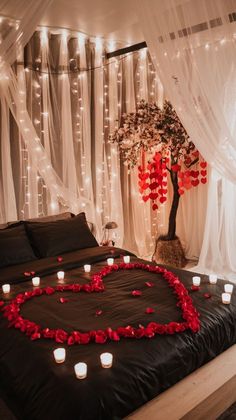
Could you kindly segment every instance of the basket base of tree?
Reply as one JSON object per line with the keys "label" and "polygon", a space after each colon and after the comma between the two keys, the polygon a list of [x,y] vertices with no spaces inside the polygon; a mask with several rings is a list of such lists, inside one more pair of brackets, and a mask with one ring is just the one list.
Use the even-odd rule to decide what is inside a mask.
{"label": "basket base of tree", "polygon": [[159,237],[161,238],[157,238],[156,243],[155,251],[152,258],[153,261],[159,264],[168,265],[175,267],[181,267],[181,268],[185,266],[187,262],[182,245],[178,237],[172,240],[166,240],[166,239]]}

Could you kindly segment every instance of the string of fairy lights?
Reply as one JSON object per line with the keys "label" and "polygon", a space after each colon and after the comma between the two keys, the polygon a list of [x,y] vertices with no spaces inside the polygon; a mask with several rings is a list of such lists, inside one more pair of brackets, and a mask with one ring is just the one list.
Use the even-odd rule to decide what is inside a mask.
{"label": "string of fairy lights", "polygon": [[[110,216],[111,202],[114,198],[115,191],[114,190],[115,181],[119,174],[112,164],[112,155],[117,155],[117,151],[116,146],[108,142],[108,138],[110,130],[109,97],[109,66],[116,72],[117,77],[116,81],[117,85],[117,116],[119,120],[123,111],[122,108],[122,102],[128,100],[122,96],[124,71],[123,61],[129,57],[133,60],[137,58],[137,64],[133,82],[135,86],[136,97],[136,101],[140,100],[143,96],[144,82],[147,84],[146,88],[149,100],[156,100],[158,92],[157,80],[154,68],[146,51],[140,51],[138,52],[129,54],[122,58],[110,59],[109,62],[104,64],[104,53],[102,57],[102,65],[90,67],[86,69],[71,72],[63,70],[63,72],[58,71],[58,77],[61,83],[70,77],[70,87],[71,103],[76,103],[76,107],[72,109],[73,136],[75,142],[79,148],[79,152],[81,172],[81,176],[79,188],[81,193],[87,190],[91,182],[91,177],[86,170],[86,158],[83,141],[84,129],[83,125],[84,107],[82,84],[87,73],[96,71],[100,72],[103,87],[103,92],[100,101],[102,109],[103,121],[103,126],[101,134],[102,138],[102,156],[100,166],[96,167],[97,175],[97,181],[99,188],[96,193],[99,205],[96,205],[96,212],[101,218],[103,224],[110,220]],[[35,60],[36,69],[31,69],[28,65],[24,68],[26,84],[32,84],[32,92],[35,114],[33,120],[35,128],[42,144],[45,146],[45,139],[49,134],[49,125],[50,113],[43,98],[43,91],[49,88],[51,71],[45,72],[47,63],[43,61],[41,57],[36,57]],[[41,176],[37,175],[38,187],[38,215],[43,217],[47,212],[47,188]],[[24,216],[28,217],[27,207],[33,199],[29,184],[30,177],[29,170],[22,173],[22,180],[25,190],[25,200],[21,211]],[[148,227],[147,232],[150,236],[150,241],[149,246],[151,251],[154,242],[160,209],[157,213],[152,213],[152,225]],[[48,32],[42,30],[41,41],[41,53],[43,57],[43,49],[47,47]],[[21,153],[25,163],[25,167],[29,168],[29,157],[26,149],[22,146]],[[144,70],[144,66],[147,72],[147,80],[141,83],[140,78]],[[78,44],[76,52],[77,60],[80,53],[81,43],[78,37]],[[133,199],[138,199],[140,204],[144,204],[141,198],[140,194]],[[55,203],[51,202],[50,206],[52,211],[56,209]],[[145,216],[145,222],[149,222],[149,218]],[[41,64],[44,70],[39,69]],[[160,228],[163,223],[159,223]]]}

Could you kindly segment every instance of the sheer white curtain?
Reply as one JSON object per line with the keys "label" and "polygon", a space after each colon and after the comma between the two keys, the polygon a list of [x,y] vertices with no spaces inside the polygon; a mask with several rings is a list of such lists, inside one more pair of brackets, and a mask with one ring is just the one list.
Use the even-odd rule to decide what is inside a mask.
{"label": "sheer white curtain", "polygon": [[[3,32],[0,48],[1,59],[0,66],[0,91],[1,95],[6,101],[16,121],[25,146],[29,155],[29,159],[32,165],[28,166],[30,171],[33,167],[34,172],[38,171],[46,186],[50,199],[50,206],[53,211],[57,211],[59,200],[63,205],[67,205],[72,211],[76,212],[83,207],[83,203],[88,201],[85,197],[81,198],[70,185],[66,188],[60,177],[52,167],[50,158],[40,141],[28,112],[26,105],[26,101],[24,97],[26,94],[25,90],[19,89],[18,81],[10,66],[15,59],[18,58],[25,44],[32,35],[37,25],[49,4],[52,0],[36,1],[23,1],[16,4],[19,10],[20,21],[13,24],[8,22],[4,18],[3,22],[6,26]],[[37,209],[30,209],[31,204],[29,199],[28,204],[28,210],[22,214],[28,216],[37,216]],[[5,2],[1,5],[0,13],[4,13]],[[29,198],[31,193],[27,191]],[[45,118],[48,115],[44,114]]]}
{"label": "sheer white curtain", "polygon": [[[136,2],[141,26],[157,70],[169,99],[173,104],[192,140],[196,145],[201,153],[213,168],[212,175],[209,181],[209,192],[207,213],[203,244],[199,264],[199,269],[208,270],[214,270],[223,275],[235,274],[235,265],[232,258],[236,251],[234,213],[236,170],[235,108],[236,102],[235,88],[236,84],[236,47],[235,0],[205,0],[182,2],[172,0],[165,2],[158,0],[148,0],[144,2],[140,0]],[[219,264],[219,254],[224,264]],[[222,188],[217,187],[220,181]],[[216,170],[221,175],[216,175]],[[195,217],[199,214],[197,210]]]}

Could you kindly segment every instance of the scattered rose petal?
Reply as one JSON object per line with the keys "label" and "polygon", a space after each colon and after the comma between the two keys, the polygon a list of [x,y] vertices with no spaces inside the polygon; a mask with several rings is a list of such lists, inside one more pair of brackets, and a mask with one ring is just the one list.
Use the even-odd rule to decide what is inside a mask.
{"label": "scattered rose petal", "polygon": [[191,288],[192,291],[199,291],[200,289],[200,287],[198,286],[192,285]]}
{"label": "scattered rose petal", "polygon": [[31,272],[24,272],[24,276],[28,277],[31,276]]}
{"label": "scattered rose petal", "polygon": [[58,259],[57,260],[58,262],[62,262],[63,260],[64,259],[60,256],[56,258]]}
{"label": "scattered rose petal", "polygon": [[30,273],[33,277],[35,275],[35,271],[31,271]]}
{"label": "scattered rose petal", "polygon": [[155,310],[153,308],[149,307],[147,307],[145,311],[146,314],[151,314],[155,312]]}
{"label": "scattered rose petal", "polygon": [[139,290],[134,290],[130,293],[134,296],[141,296],[142,294],[143,293]]}
{"label": "scattered rose petal", "polygon": [[66,298],[61,297],[59,300],[61,304],[62,302],[62,304],[67,302],[70,301]]}
{"label": "scattered rose petal", "polygon": [[153,288],[154,284],[153,282],[146,281],[148,282],[145,282],[145,284],[146,286],[151,288],[152,286]]}
{"label": "scattered rose petal", "polygon": [[101,310],[96,310],[95,314],[96,316],[100,316],[101,315],[103,311]]}
{"label": "scattered rose petal", "polygon": [[211,296],[209,293],[205,293],[204,296],[207,300],[208,299],[212,297]]}
{"label": "scattered rose petal", "polygon": [[1,308],[4,304],[4,301],[0,301],[0,306]]}

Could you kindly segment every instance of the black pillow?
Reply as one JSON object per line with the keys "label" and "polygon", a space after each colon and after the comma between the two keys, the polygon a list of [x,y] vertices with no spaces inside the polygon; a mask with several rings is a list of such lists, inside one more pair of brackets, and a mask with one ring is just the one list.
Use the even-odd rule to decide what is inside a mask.
{"label": "black pillow", "polygon": [[16,226],[11,226],[0,230],[0,268],[4,267],[18,264],[30,261],[36,259],[36,257],[31,246],[28,238],[26,234],[25,228],[23,224],[20,224]]}
{"label": "black pillow", "polygon": [[79,249],[99,246],[95,238],[89,228],[86,220],[85,213],[81,213],[73,218],[49,222],[26,222],[26,226],[31,242],[33,248],[38,256],[42,257],[57,256],[61,254]]}

